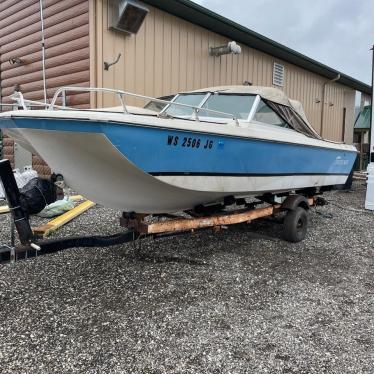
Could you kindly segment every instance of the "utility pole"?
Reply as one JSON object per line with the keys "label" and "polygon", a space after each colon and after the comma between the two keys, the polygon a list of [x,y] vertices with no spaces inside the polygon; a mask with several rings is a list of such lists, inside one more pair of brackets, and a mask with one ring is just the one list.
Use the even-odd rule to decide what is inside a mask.
{"label": "utility pole", "polygon": [[367,169],[368,175],[367,193],[366,194],[365,208],[369,210],[374,210],[374,46],[373,44],[372,52],[373,56],[372,61],[372,82],[371,105],[370,128],[369,134],[370,140],[370,162]]}

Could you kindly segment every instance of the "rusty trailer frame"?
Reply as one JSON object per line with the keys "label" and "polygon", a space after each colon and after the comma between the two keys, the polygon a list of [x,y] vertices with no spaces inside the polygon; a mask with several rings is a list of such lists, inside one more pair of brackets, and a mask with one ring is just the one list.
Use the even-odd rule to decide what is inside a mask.
{"label": "rusty trailer frame", "polygon": [[[199,217],[184,218],[169,216],[164,216],[165,219],[156,222],[152,221],[146,221],[152,216],[144,214],[131,214],[121,217],[120,222],[121,226],[134,231],[139,236],[143,236],[163,234],[168,234],[191,231],[208,228],[219,229],[223,226],[233,225],[243,223],[250,223],[257,219],[272,216],[282,211],[288,210],[292,211],[302,204],[305,210],[316,204],[316,198],[312,197],[306,198],[300,195],[289,195],[282,204],[270,204],[266,207],[256,208],[251,207],[227,212],[221,212],[216,214]],[[294,200],[296,204],[288,204],[290,200]]]}

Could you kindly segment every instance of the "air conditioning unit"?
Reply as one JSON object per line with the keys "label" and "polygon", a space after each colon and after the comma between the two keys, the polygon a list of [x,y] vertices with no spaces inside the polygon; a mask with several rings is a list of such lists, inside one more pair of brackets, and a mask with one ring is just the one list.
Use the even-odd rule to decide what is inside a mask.
{"label": "air conditioning unit", "polygon": [[136,1],[128,0],[108,0],[108,27],[115,30],[124,32],[128,34],[136,34],[140,28],[145,18],[149,11],[145,6],[141,4]]}

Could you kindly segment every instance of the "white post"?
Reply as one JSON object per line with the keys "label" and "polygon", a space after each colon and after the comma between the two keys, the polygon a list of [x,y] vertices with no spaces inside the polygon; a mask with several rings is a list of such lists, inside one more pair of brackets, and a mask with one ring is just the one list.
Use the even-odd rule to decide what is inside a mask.
{"label": "white post", "polygon": [[45,42],[44,25],[43,6],[43,0],[40,0],[40,11],[41,25],[41,29],[42,57],[42,68],[43,86],[44,98],[44,102],[46,106],[45,110],[47,106],[47,96],[46,77],[45,57]]}
{"label": "white post", "polygon": [[370,135],[370,162],[367,169],[368,175],[367,193],[366,194],[365,208],[369,210],[374,210],[374,45],[371,51],[373,51],[372,74],[372,84],[371,107],[371,112]]}

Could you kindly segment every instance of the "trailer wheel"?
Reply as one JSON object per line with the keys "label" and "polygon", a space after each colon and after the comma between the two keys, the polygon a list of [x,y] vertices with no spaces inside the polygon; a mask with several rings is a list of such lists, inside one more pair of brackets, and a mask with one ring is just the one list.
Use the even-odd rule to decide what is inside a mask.
{"label": "trailer wheel", "polygon": [[299,206],[295,209],[288,212],[284,220],[283,227],[283,236],[285,240],[292,242],[299,242],[305,239],[307,231],[308,220],[308,216],[307,211],[303,208]]}

